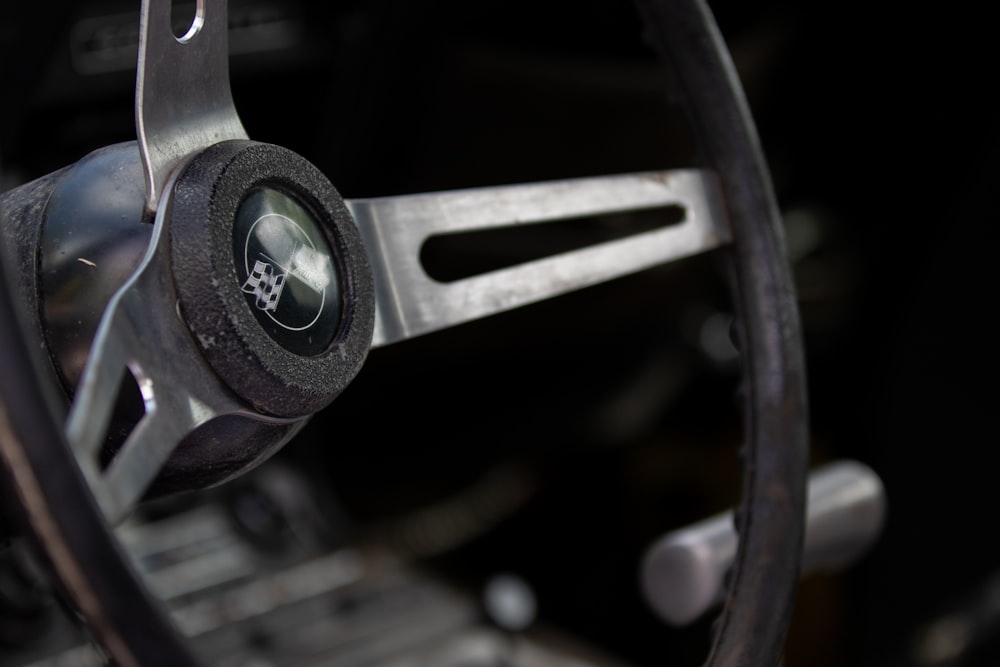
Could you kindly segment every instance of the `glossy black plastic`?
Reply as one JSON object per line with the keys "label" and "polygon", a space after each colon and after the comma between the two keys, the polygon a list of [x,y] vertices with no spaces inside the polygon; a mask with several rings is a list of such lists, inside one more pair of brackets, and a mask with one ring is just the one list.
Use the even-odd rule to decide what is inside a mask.
{"label": "glossy black plastic", "polygon": [[233,228],[233,252],[237,277],[248,305],[262,328],[278,343],[296,355],[317,356],[329,347],[339,327],[342,309],[340,280],[329,243],[311,213],[293,197],[277,189],[262,186],[249,192],[237,212]]}

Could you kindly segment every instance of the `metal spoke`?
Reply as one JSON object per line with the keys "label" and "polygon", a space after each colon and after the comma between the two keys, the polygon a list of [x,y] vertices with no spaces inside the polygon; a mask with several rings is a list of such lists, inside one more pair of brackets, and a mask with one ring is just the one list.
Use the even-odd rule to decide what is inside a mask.
{"label": "metal spoke", "polygon": [[[165,220],[169,206],[169,200],[159,209],[148,253],[134,276],[112,297],[101,322],[66,423],[66,437],[99,504],[110,522],[120,521],[141,498],[178,444],[199,426],[220,415],[244,414],[278,423],[288,421],[252,413],[223,385],[199,352],[176,308],[177,298],[169,272],[169,243]],[[120,382],[125,372],[133,374],[142,396],[146,412],[103,471],[98,458],[105,441],[109,423],[117,401]]]}
{"label": "metal spoke", "polygon": [[[347,202],[365,240],[375,273],[377,307],[374,346],[384,345],[541,300],[714,248],[730,240],[722,202],[714,174],[699,170],[676,170],[383,198],[351,200]],[[657,208],[676,205],[684,209],[684,220],[677,224],[445,284],[429,278],[418,258],[422,245],[430,236]]]}
{"label": "metal spoke", "polygon": [[147,209],[155,212],[169,172],[186,156],[224,140],[248,138],[233,104],[229,81],[228,50],[228,13],[226,0],[197,0],[195,18],[185,36],[175,37],[171,23],[171,2],[142,1],[136,94],[136,128],[147,184]]}
{"label": "metal spoke", "polygon": [[[227,0],[196,0],[191,24],[183,35],[174,35],[172,1],[142,0],[135,105],[136,130],[146,184],[146,210],[155,214],[153,237],[141,266],[110,301],[96,335],[65,428],[67,439],[102,510],[112,523],[120,519],[141,499],[180,442],[198,427],[217,416],[249,414],[259,421],[289,422],[256,414],[235,396],[207,364],[181,317],[170,268],[168,224],[172,184],[181,165],[191,156],[222,141],[248,138],[233,104],[229,81],[228,50],[229,26]],[[125,373],[130,373],[140,387],[145,413],[108,462],[105,450],[109,426],[120,401],[119,389]]]}

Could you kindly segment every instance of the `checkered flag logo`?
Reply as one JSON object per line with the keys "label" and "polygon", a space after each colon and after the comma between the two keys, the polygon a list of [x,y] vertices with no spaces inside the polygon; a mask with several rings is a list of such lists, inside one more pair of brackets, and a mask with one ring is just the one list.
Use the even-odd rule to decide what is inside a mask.
{"label": "checkered flag logo", "polygon": [[243,292],[254,295],[256,300],[255,304],[258,309],[267,312],[276,310],[285,281],[285,274],[276,272],[271,264],[256,260],[254,266],[242,288]]}

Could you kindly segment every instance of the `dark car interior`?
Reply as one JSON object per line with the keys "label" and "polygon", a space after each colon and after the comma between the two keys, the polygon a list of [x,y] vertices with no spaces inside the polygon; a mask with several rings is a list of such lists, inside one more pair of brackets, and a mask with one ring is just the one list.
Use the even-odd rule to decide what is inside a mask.
{"label": "dark car interior", "polygon": [[[275,456],[246,475],[218,487],[150,499],[116,529],[123,546],[200,656],[219,665],[653,666],[701,664],[712,642],[714,612],[683,628],[669,627],[649,609],[638,579],[643,553],[660,535],[737,505],[743,432],[739,354],[731,339],[732,307],[720,263],[708,253],[371,352],[359,377]],[[986,17],[961,8],[905,9],[860,3],[725,2],[710,3],[746,90],[779,201],[801,317],[808,373],[811,466],[849,458],[868,464],[883,480],[889,510],[882,533],[868,553],[846,570],[805,577],[797,593],[783,664],[816,666],[986,666],[1000,663],[1000,547],[992,535],[994,418],[991,266],[998,141]],[[698,150],[672,87],[630,2],[456,2],[231,0],[229,9],[231,82],[236,107],[251,138],[291,148],[316,165],[345,197],[372,197],[673,168],[696,162]],[[0,193],[48,174],[100,147],[133,139],[138,2],[88,1],[6,4],[0,25]],[[0,665],[101,664],[102,657],[18,526],[16,500],[6,490],[0,566]],[[420,256],[431,277],[444,282],[592,243],[617,233],[614,219],[433,239]]]}

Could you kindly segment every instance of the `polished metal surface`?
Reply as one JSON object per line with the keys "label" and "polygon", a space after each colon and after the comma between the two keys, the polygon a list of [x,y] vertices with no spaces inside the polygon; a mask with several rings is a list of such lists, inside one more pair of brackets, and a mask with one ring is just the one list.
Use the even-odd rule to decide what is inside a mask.
{"label": "polished metal surface", "polygon": [[[242,414],[282,424],[287,421],[252,413],[234,397],[205,362],[181,317],[169,268],[169,233],[167,226],[170,208],[169,194],[158,210],[149,249],[139,269],[113,297],[102,318],[65,427],[66,437],[103,513],[112,524],[119,520],[138,502],[177,445],[199,426],[218,416]],[[136,379],[146,411],[106,468],[102,469],[99,458],[118,397],[119,383],[127,371]]]}
{"label": "polished metal surface", "polygon": [[[666,535],[651,546],[644,559],[642,575],[643,591],[650,605],[666,622],[678,626],[693,622],[722,599],[724,580],[738,546],[732,512],[727,512]],[[885,515],[885,493],[880,479],[870,468],[856,461],[842,461],[821,468],[810,476],[803,562],[803,573],[835,570],[848,566],[863,554],[880,534]]]}
{"label": "polished metal surface", "polygon": [[176,37],[172,29],[171,15],[172,3],[143,0],[140,19],[139,54],[135,106],[137,135],[142,156],[147,187],[147,209],[154,212],[162,195],[165,182],[172,169],[186,156],[224,140],[248,138],[234,107],[229,82],[227,0],[197,0],[192,24],[184,36]]}
{"label": "polished metal surface", "polygon": [[[727,242],[730,236],[717,183],[712,173],[698,170],[674,170],[371,199],[355,199],[347,202],[369,250],[376,282],[376,321],[373,347],[388,344],[545,299],[708,250]],[[685,214],[682,223],[448,283],[437,282],[429,277],[418,259],[423,243],[432,236],[656,208],[681,205]]]}

